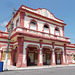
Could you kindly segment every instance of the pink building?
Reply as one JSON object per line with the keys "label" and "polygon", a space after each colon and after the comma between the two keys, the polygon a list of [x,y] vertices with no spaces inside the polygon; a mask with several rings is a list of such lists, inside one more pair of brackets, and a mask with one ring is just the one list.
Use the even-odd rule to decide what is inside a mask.
{"label": "pink building", "polygon": [[[39,9],[34,9],[27,7],[23,5],[18,9],[18,11],[16,13],[14,17],[14,21],[13,30],[11,34],[11,38],[9,50],[8,59],[8,65],[13,65],[17,67],[21,67],[34,66],[53,65],[51,66],[56,65],[62,65],[75,64],[75,44],[71,44],[70,42],[70,38],[66,37],[65,38],[64,31],[64,27],[67,25],[63,22],[64,21],[57,18],[50,12],[46,9],[38,8]],[[8,38],[10,26],[11,20],[10,20],[6,27],[6,32],[0,31],[0,61],[4,61],[5,62],[6,51]]]}

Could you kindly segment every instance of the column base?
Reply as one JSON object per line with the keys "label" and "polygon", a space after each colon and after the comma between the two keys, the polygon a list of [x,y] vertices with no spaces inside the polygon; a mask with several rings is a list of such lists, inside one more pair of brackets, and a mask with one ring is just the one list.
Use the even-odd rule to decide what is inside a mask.
{"label": "column base", "polygon": [[53,63],[52,62],[51,66],[55,66],[57,64]]}
{"label": "column base", "polygon": [[12,66],[13,64],[11,61],[10,65]]}
{"label": "column base", "polygon": [[40,63],[36,66],[43,66],[43,63]]}
{"label": "column base", "polygon": [[15,65],[17,66],[15,67],[19,67],[17,68],[22,67],[28,67],[26,66],[28,65],[19,63]]}
{"label": "column base", "polygon": [[68,63],[63,63],[60,65],[68,65]]}
{"label": "column base", "polygon": [[22,67],[27,67],[27,65],[26,64],[22,64],[21,68]]}

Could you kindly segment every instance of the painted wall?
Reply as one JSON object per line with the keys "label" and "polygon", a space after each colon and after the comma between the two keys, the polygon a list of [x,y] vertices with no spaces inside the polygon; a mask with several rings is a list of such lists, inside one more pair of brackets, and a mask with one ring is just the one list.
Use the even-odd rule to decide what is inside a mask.
{"label": "painted wall", "polygon": [[[43,27],[45,23],[46,24],[45,22],[34,19],[36,21],[38,26],[38,31],[43,31]],[[33,20],[33,18],[31,18],[27,16],[25,16],[24,25],[24,27],[29,28],[30,19],[31,20]],[[54,31],[56,26],[51,24],[47,23],[50,27],[50,33],[53,34],[54,34]],[[61,27],[57,27],[60,29],[60,36],[63,36],[63,31]],[[33,26],[33,28],[34,28],[34,27]]]}
{"label": "painted wall", "polygon": [[19,18],[19,23],[20,21],[20,15],[18,14],[15,19],[14,22],[14,28],[16,28],[16,22]]}

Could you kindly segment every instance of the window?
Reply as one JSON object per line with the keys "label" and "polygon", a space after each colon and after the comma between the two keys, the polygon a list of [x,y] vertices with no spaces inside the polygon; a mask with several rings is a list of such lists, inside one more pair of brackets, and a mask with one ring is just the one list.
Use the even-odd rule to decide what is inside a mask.
{"label": "window", "polygon": [[8,28],[7,31],[10,32],[10,28]]}
{"label": "window", "polygon": [[19,26],[19,19],[17,19],[16,22],[16,26]]}
{"label": "window", "polygon": [[30,24],[30,29],[36,30],[36,25],[35,21],[31,21]]}
{"label": "window", "polygon": [[59,35],[59,29],[57,28],[55,28],[55,35]]}
{"label": "window", "polygon": [[44,25],[44,28],[50,28],[46,25]]}
{"label": "window", "polygon": [[44,32],[49,33],[49,29],[48,25],[44,25]]}
{"label": "window", "polygon": [[31,21],[30,23],[31,25],[35,25],[37,24],[33,21]]}
{"label": "window", "polygon": [[12,31],[14,28],[14,23],[12,26]]}
{"label": "window", "polygon": [[55,31],[59,31],[58,28],[55,28]]}

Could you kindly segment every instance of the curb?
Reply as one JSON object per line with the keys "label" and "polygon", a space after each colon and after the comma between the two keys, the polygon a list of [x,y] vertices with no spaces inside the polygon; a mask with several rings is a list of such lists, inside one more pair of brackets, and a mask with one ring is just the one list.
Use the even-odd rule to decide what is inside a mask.
{"label": "curb", "polygon": [[[57,68],[66,67],[75,66],[75,65],[59,65],[55,66],[49,66],[37,67],[32,67],[20,68],[15,68],[17,67],[13,68],[11,67],[13,66],[9,66],[8,68],[8,71],[12,71],[25,70],[31,70],[40,69],[53,68]],[[10,67],[12,68],[9,68]],[[3,69],[3,71],[4,71],[4,70]]]}

